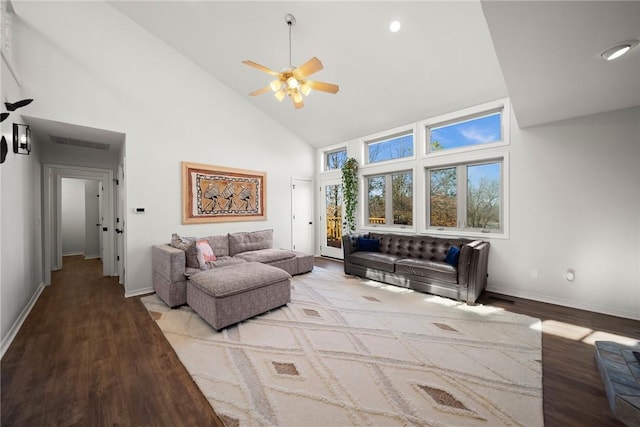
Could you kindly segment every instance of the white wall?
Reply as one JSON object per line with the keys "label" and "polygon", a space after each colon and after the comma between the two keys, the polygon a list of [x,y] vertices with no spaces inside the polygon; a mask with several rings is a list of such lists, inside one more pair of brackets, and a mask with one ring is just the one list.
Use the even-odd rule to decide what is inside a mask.
{"label": "white wall", "polygon": [[[1,248],[0,261],[0,335],[2,340],[1,355],[6,350],[31,306],[35,301],[43,288],[42,281],[41,197],[41,177],[38,146],[34,146],[30,155],[15,154],[12,150],[12,123],[24,123],[18,111],[12,113],[1,125],[1,130],[8,143],[9,152],[5,162],[0,167],[0,244]],[[23,98],[23,93],[13,79],[3,60],[1,68],[2,102],[8,100],[13,102]]]}
{"label": "white wall", "polygon": [[[511,130],[511,238],[507,240],[493,239],[491,243],[488,289],[506,294],[627,317],[640,319],[640,137],[640,107],[627,109],[523,129],[519,129],[514,120]],[[564,278],[567,269],[575,269],[575,280],[571,283]],[[538,279],[531,278],[531,270],[538,270]]]}
{"label": "white wall", "polygon": [[[23,76],[27,92],[36,99],[29,114],[35,117],[126,133],[126,181],[127,189],[126,240],[127,262],[125,288],[128,295],[144,292],[151,287],[151,245],[169,240],[173,231],[187,235],[202,235],[268,228],[274,228],[274,245],[288,248],[291,240],[290,213],[290,176],[306,176],[313,168],[313,149],[214,78],[130,21],[109,5],[101,2],[17,2],[14,7],[21,19],[15,26],[14,44],[26,52],[17,65]],[[267,172],[267,221],[193,225],[181,225],[181,188],[180,161],[191,161]],[[144,207],[147,213],[140,215],[132,213],[136,207]]]}
{"label": "white wall", "polygon": [[70,255],[85,254],[85,234],[86,230],[85,211],[85,180],[61,178],[61,224],[62,252],[63,256]]}
{"label": "white wall", "polygon": [[[510,226],[508,239],[485,237],[490,243],[488,290],[510,295],[630,318],[640,319],[640,107],[520,129],[512,112],[511,116],[509,156],[510,164]],[[316,162],[319,166],[322,152],[347,146],[350,154],[358,157],[362,142],[357,139],[319,149]],[[341,177],[339,172],[316,174],[316,180]],[[569,282],[564,278],[568,269],[575,271],[575,281]],[[530,277],[535,269],[538,278]],[[419,181],[416,192],[421,193]],[[322,230],[318,228],[318,235],[322,237]],[[421,195],[416,200],[425,200]]]}
{"label": "white wall", "polygon": [[100,223],[99,206],[99,198],[97,197],[99,193],[99,182],[94,180],[85,180],[85,246],[84,250],[85,258],[97,258],[101,256],[100,245],[100,232],[101,228],[96,225]]}

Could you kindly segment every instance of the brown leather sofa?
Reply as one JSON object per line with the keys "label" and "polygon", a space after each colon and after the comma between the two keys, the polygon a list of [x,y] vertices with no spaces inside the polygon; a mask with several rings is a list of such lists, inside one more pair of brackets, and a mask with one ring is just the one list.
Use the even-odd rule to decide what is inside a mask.
{"label": "brown leather sofa", "polygon": [[[486,287],[489,249],[489,242],[462,238],[444,238],[425,235],[404,235],[388,233],[371,233],[348,234],[343,236],[344,269],[345,273],[419,291],[459,300],[473,305]],[[358,237],[378,241],[378,250],[358,250]],[[453,245],[460,250],[457,265],[445,262],[449,250]],[[361,249],[366,245],[360,244]]]}

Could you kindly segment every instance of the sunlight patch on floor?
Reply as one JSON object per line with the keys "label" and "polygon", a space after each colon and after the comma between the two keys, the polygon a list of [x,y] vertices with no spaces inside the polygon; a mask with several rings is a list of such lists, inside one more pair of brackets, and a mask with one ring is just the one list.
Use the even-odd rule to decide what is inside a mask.
{"label": "sunlight patch on floor", "polygon": [[361,283],[366,286],[372,287],[394,293],[412,293],[416,292],[410,289],[397,286],[384,284],[371,280],[363,281]]}
{"label": "sunlight patch on floor", "polygon": [[552,320],[544,320],[542,323],[542,328],[543,332],[549,334],[572,340],[577,341],[582,339],[589,335],[594,330],[587,328],[563,322]]}
{"label": "sunlight patch on floor", "polygon": [[486,316],[505,311],[505,308],[483,305],[478,305],[472,306],[465,304],[461,304],[457,309],[470,312],[484,316]]}
{"label": "sunlight patch on floor", "polygon": [[586,344],[594,345],[596,341],[611,341],[628,346],[632,346],[640,344],[638,339],[623,336],[602,331],[595,331],[588,328],[554,320],[545,320],[538,324],[531,325],[532,329],[540,330],[541,329],[543,333],[557,336],[575,341],[580,341]]}
{"label": "sunlight patch on floor", "polygon": [[594,345],[596,341],[611,341],[627,346],[635,346],[640,344],[640,340],[619,335],[601,331],[596,331],[584,338],[582,341],[587,344]]}

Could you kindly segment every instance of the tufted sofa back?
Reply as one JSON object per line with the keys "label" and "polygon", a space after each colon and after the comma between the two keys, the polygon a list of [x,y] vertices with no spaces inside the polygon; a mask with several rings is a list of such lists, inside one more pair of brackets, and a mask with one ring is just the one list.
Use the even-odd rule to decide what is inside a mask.
{"label": "tufted sofa back", "polygon": [[413,258],[443,262],[450,247],[456,245],[459,249],[463,245],[472,242],[473,240],[461,238],[442,238],[431,236],[409,235],[401,235],[386,233],[370,233],[369,237],[380,240],[379,249],[381,253]]}

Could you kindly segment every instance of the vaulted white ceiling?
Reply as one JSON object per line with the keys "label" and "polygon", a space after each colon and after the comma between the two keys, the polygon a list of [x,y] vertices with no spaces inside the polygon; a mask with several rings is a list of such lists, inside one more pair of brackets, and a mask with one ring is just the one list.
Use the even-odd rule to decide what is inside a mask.
{"label": "vaulted white ceiling", "polygon": [[[520,127],[622,108],[640,104],[640,49],[610,64],[598,57],[599,52],[621,41],[640,37],[640,2],[525,2],[521,1],[379,2],[314,2],[126,1],[113,1],[112,5],[135,22],[171,46],[306,141],[318,147],[340,142],[510,95]],[[312,79],[340,84],[340,91],[336,96],[315,91],[307,98],[303,109],[296,111],[288,100],[279,103],[270,93],[251,98],[248,93],[268,84],[271,77],[240,62],[249,59],[276,70],[289,65],[287,13],[293,14],[298,22],[293,28],[292,54],[294,67],[314,56],[322,60],[325,68]],[[391,20],[399,20],[403,26],[397,34],[387,30]]]}

